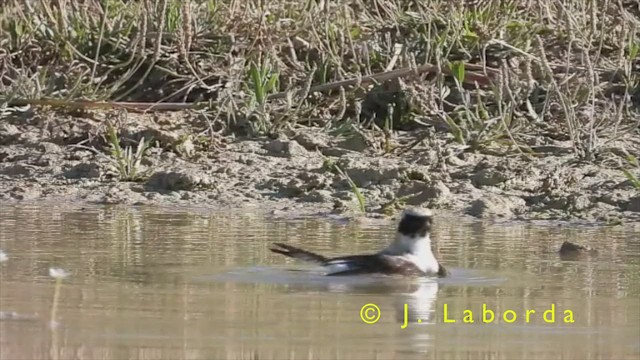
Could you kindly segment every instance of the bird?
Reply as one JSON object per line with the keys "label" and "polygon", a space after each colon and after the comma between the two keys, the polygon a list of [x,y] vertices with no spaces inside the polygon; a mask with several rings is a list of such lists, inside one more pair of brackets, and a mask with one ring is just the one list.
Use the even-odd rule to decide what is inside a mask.
{"label": "bird", "polygon": [[371,274],[398,275],[412,277],[428,276],[445,277],[449,275],[448,271],[439,263],[432,252],[430,235],[433,224],[433,212],[428,209],[416,207],[409,207],[404,209],[398,222],[395,239],[385,248],[378,252],[371,254],[342,256],[331,258],[284,243],[274,243],[270,250],[275,253],[284,255],[291,258],[321,265],[326,271],[326,276],[337,276]]}

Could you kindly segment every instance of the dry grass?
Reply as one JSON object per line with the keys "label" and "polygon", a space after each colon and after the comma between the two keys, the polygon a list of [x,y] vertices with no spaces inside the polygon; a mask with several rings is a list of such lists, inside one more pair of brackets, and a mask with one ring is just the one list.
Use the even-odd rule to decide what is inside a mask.
{"label": "dry grass", "polygon": [[[611,142],[629,136],[638,137],[640,98],[640,2],[632,0],[516,1],[484,0],[472,2],[441,0],[425,2],[403,0],[213,1],[144,0],[140,1],[6,1],[0,11],[0,107],[33,103],[56,105],[101,104],[106,107],[116,106],[109,102],[165,103],[163,109],[196,108],[222,128],[232,129],[242,125],[252,133],[273,133],[293,124],[319,124],[330,129],[349,119],[365,125],[375,124],[388,130],[409,124],[428,125],[451,133],[452,140],[478,151],[494,144],[506,144],[525,155],[539,139],[570,140],[577,158],[593,161]],[[149,109],[145,104],[129,109]]]}

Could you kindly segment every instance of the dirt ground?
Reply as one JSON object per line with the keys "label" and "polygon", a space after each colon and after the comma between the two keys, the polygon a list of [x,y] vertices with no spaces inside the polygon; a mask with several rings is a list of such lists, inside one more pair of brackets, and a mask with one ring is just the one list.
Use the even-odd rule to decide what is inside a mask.
{"label": "dirt ground", "polygon": [[[336,166],[349,176],[363,195],[367,214],[390,214],[406,205],[419,205],[451,213],[481,218],[583,220],[615,224],[640,220],[640,194],[623,175],[620,162],[612,158],[604,158],[588,163],[576,162],[569,142],[532,138],[529,146],[534,153],[525,155],[505,145],[474,153],[456,144],[448,133],[419,129],[395,133],[391,139],[391,151],[385,152],[377,137],[362,131],[333,136],[324,129],[303,126],[285,131],[277,138],[245,138],[220,135],[216,137],[192,135],[208,126],[193,113],[132,114],[119,128],[121,144],[135,146],[140,138],[153,139],[153,145],[141,161],[141,170],[144,175],[139,181],[120,181],[114,168],[104,136],[105,123],[103,114],[67,114],[32,111],[5,119],[0,125],[0,204],[19,202],[48,201],[96,204],[165,205],[242,208],[257,207],[276,212],[289,211],[331,212],[342,214],[361,212],[357,197],[345,176],[336,170]],[[640,141],[625,142],[625,150],[640,155]],[[606,154],[616,154],[616,143],[611,143]]]}

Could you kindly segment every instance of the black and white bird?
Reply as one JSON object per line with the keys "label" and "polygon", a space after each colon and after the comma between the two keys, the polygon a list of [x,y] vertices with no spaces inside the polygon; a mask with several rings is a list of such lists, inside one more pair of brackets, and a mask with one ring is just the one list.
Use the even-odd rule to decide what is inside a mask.
{"label": "black and white bird", "polygon": [[354,255],[331,258],[282,243],[275,243],[271,251],[296,259],[319,264],[326,269],[329,276],[345,275],[376,274],[414,276],[432,276],[443,277],[447,276],[447,271],[437,260],[432,252],[430,234],[433,223],[433,215],[430,210],[419,208],[407,208],[403,212],[397,228],[395,240],[384,249],[374,254]]}

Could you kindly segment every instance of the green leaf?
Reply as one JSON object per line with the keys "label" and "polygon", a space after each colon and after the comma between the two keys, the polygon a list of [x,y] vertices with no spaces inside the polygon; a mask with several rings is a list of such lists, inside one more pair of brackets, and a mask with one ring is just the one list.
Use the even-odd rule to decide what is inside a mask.
{"label": "green leaf", "polygon": [[463,62],[459,61],[452,63],[450,66],[452,73],[461,84],[464,81],[465,77],[465,67]]}
{"label": "green leaf", "polygon": [[264,90],[261,73],[253,61],[250,66],[250,76],[252,80],[253,84],[253,88],[254,94],[258,103],[262,105],[264,102]]}
{"label": "green leaf", "polygon": [[640,51],[640,43],[631,43],[629,46],[629,59],[637,59],[638,55]]}
{"label": "green leaf", "polygon": [[640,180],[634,175],[629,171],[625,169],[622,170],[625,176],[631,183],[636,189],[640,190]]}
{"label": "green leaf", "polygon": [[457,142],[463,145],[466,145],[466,142],[464,138],[462,130],[455,122],[450,116],[445,114],[445,119]]}
{"label": "green leaf", "polygon": [[338,165],[334,165],[335,170],[346,179],[350,186],[353,193],[355,194],[359,204],[359,208],[363,214],[366,212],[365,202],[365,198],[364,197],[357,186],[349,176],[341,169],[340,169]]}

